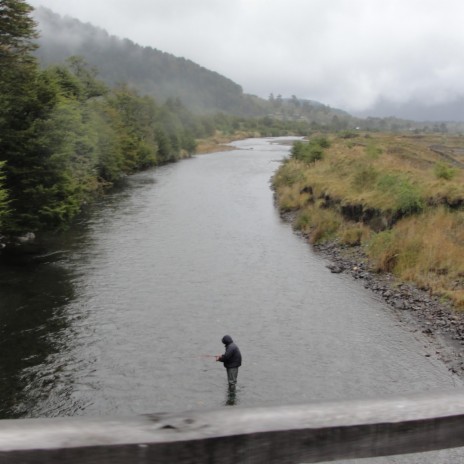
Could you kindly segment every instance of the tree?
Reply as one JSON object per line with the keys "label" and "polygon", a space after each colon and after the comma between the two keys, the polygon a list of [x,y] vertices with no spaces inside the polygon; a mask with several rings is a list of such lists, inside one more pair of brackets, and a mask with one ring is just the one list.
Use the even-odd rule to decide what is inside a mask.
{"label": "tree", "polygon": [[35,61],[31,54],[36,47],[32,41],[36,37],[35,24],[30,15],[32,8],[23,1],[17,0],[0,0],[0,106],[2,109],[2,113],[0,117],[0,129],[2,133],[9,124],[9,110],[14,106],[15,100],[18,96],[16,90],[17,78],[21,78],[23,74],[28,75],[30,71],[35,68]]}
{"label": "tree", "polygon": [[18,78],[22,81],[23,75],[27,81],[30,72],[35,70],[36,63],[31,53],[37,47],[33,41],[37,36],[35,28],[35,23],[30,15],[33,9],[28,4],[21,0],[0,0],[0,103],[2,110],[2,115],[0,118],[0,129],[3,131],[8,124],[8,112],[14,105],[18,96],[17,88]]}
{"label": "tree", "polygon": [[35,24],[30,15],[32,8],[22,0],[0,0],[0,76],[2,115],[0,119],[0,162],[4,162],[5,184],[10,201],[8,213],[2,225],[2,230],[11,236],[37,230],[59,222],[73,214],[76,210],[75,199],[69,196],[70,180],[66,157],[69,153],[63,149],[63,134],[58,135],[57,123],[61,121],[56,112],[60,101],[60,89],[55,79],[45,72],[40,71],[36,62],[31,53],[36,48],[32,40],[36,37]]}
{"label": "tree", "polygon": [[107,103],[115,112],[116,116],[115,122],[119,140],[119,144],[124,155],[123,168],[126,173],[134,172],[134,171],[156,165],[158,160],[157,155],[157,144],[155,130],[155,124],[158,110],[153,99],[146,97],[142,97],[130,89],[124,84],[116,89],[108,96]]}
{"label": "tree", "polygon": [[96,68],[92,67],[80,56],[72,56],[66,60],[68,67],[80,83],[81,93],[81,100],[87,100],[91,98],[101,96],[107,93],[107,88],[105,84],[97,79],[98,72],[97,72]]}
{"label": "tree", "polygon": [[291,96],[291,100],[292,104],[296,107],[294,108],[299,108],[301,105],[300,100],[299,102],[298,98],[294,95]]}
{"label": "tree", "polygon": [[30,54],[37,47],[33,40],[37,38],[36,25],[30,14],[34,9],[23,0],[0,0],[0,61],[2,65],[2,71],[5,71],[4,66],[8,64],[26,63],[30,63],[34,61]]}

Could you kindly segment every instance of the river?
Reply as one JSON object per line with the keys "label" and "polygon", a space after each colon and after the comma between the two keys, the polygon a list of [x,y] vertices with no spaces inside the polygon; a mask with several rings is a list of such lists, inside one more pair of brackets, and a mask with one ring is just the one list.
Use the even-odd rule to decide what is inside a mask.
{"label": "river", "polygon": [[[427,342],[422,334],[409,331],[378,298],[347,276],[329,272],[326,262],[278,216],[269,180],[290,148],[274,139],[250,139],[235,143],[234,151],[204,155],[129,177],[122,188],[114,190],[89,209],[70,230],[54,237],[47,244],[47,252],[14,262],[3,261],[0,268],[1,418],[91,415],[95,416],[130,415],[151,412],[228,407],[233,404],[243,407],[369,397],[460,388],[463,384],[436,358],[425,356]],[[239,373],[237,396],[231,400],[227,393],[225,370],[210,356],[222,353],[221,337],[229,333],[241,348],[244,361]],[[452,451],[430,454],[433,463],[446,462]],[[417,462],[430,462],[422,456]]]}

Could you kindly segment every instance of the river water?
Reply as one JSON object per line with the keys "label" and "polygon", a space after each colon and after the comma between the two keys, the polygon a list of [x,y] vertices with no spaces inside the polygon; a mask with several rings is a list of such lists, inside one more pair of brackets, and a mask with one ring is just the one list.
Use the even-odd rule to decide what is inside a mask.
{"label": "river water", "polygon": [[[324,259],[317,254],[281,220],[273,202],[270,178],[290,148],[274,139],[250,139],[236,143],[233,151],[200,156],[129,177],[124,187],[107,195],[86,213],[72,229],[50,240],[45,253],[0,264],[1,418],[80,415],[109,416],[192,409],[289,404],[463,388],[461,383],[439,360],[425,356],[427,342],[420,333],[409,332],[380,300],[348,276],[331,274]],[[239,373],[237,395],[231,399],[227,393],[225,369],[210,356],[223,352],[221,337],[230,333],[242,350],[244,361]],[[424,455],[403,462],[454,462],[456,450]],[[402,462],[390,457],[387,462]]]}

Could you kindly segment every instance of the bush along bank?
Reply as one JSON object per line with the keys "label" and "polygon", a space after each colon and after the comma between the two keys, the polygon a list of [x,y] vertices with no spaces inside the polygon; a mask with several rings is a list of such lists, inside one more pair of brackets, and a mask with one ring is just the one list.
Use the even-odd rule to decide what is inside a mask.
{"label": "bush along bank", "polygon": [[[326,255],[332,262],[329,267],[332,272],[346,272],[380,295],[391,306],[414,317],[424,332],[433,336],[441,334],[459,344],[464,342],[464,159],[460,147],[464,142],[464,138],[430,134],[426,136],[352,133],[315,136],[309,142],[296,144],[273,178],[276,201],[282,215],[293,223],[295,229],[305,236],[317,250]],[[447,155],[445,159],[435,148],[438,144]],[[461,371],[461,361],[451,368]]]}

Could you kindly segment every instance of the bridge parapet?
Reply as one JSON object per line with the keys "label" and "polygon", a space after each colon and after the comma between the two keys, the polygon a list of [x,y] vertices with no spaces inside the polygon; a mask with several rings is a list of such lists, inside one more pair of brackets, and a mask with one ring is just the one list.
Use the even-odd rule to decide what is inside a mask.
{"label": "bridge parapet", "polygon": [[152,414],[134,417],[109,419],[73,418],[6,420],[0,421],[0,463],[17,464],[57,463],[64,464],[201,464],[205,463],[226,464],[280,464],[313,463],[344,459],[373,457],[429,451],[464,446],[464,390],[456,390],[446,393],[417,395],[383,399],[243,409],[233,408],[211,411],[199,411],[174,414]]}

